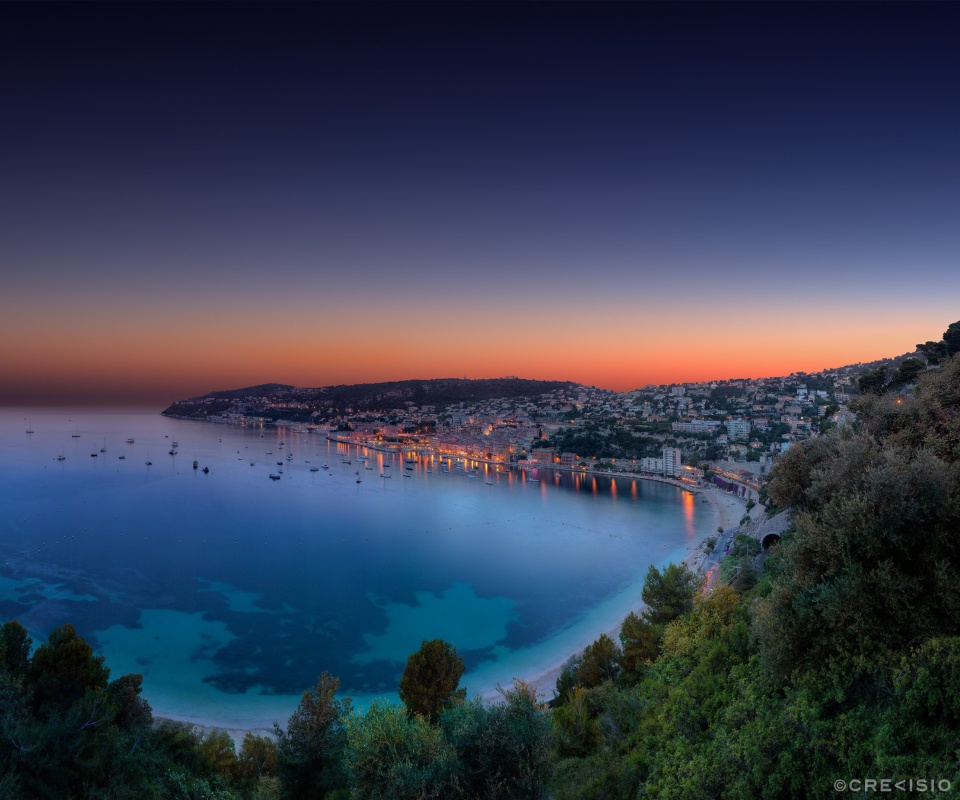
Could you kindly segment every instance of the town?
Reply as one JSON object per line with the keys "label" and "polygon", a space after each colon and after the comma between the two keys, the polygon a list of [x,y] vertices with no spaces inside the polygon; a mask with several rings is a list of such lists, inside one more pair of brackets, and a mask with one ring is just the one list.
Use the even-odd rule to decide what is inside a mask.
{"label": "town", "polygon": [[[359,392],[364,386],[302,389],[276,384],[208,395],[175,403],[163,414],[245,426],[287,426],[324,433],[332,440],[368,447],[526,467],[655,477],[696,485],[709,482],[747,499],[757,499],[773,463],[795,443],[837,425],[850,424],[849,400],[859,395],[857,378],[874,365],[858,364],[814,373],[796,373],[783,377],[653,385],[622,393],[577,384],[503,379],[491,381],[434,381],[397,383],[398,391],[382,390],[395,384],[378,384],[376,394]],[[404,396],[451,396],[450,384],[458,390],[451,394],[469,399],[417,402]],[[473,392],[474,384],[483,384],[483,391]],[[416,383],[417,392],[405,390]]]}

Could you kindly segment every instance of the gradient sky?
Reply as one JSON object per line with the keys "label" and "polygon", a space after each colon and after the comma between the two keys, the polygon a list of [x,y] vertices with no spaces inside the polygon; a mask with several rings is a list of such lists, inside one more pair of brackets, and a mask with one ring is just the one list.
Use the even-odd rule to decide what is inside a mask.
{"label": "gradient sky", "polygon": [[0,8],[0,404],[165,403],[207,391],[273,381],[309,386],[407,378],[515,376],[572,380],[619,390],[655,383],[809,371],[903,353],[960,319],[960,4],[674,3],[2,4]]}

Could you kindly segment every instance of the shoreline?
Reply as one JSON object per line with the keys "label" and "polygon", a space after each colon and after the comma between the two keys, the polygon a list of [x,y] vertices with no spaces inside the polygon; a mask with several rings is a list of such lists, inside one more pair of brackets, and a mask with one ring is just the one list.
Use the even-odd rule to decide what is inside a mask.
{"label": "shoreline", "polygon": [[[726,493],[719,489],[706,489],[699,487],[678,486],[703,497],[710,503],[716,516],[717,527],[723,527],[726,535],[739,525],[739,521],[745,511],[745,500]],[[544,667],[534,675],[517,676],[535,687],[537,692],[545,700],[552,699],[556,682],[559,677],[566,662],[573,656],[583,651],[582,649],[567,653],[560,662]],[[618,621],[606,631],[599,631],[594,634],[595,638],[605,632],[615,642],[619,643],[619,635],[623,619],[631,613],[638,613],[645,607],[639,594],[632,606],[622,613]],[[698,543],[681,562],[694,572],[709,558],[703,551],[704,540]],[[494,688],[485,690],[479,693],[485,702],[495,702],[499,697],[498,691]],[[721,551],[717,548],[714,552],[718,557]],[[591,643],[586,641],[584,647]]]}
{"label": "shoreline", "polygon": [[[630,607],[617,611],[617,621],[604,631],[600,630],[594,632],[590,640],[583,643],[578,649],[567,651],[559,658],[514,677],[519,678],[536,688],[537,693],[545,700],[552,699],[556,681],[569,658],[577,654],[601,633],[605,633],[617,643],[623,619],[630,613],[638,613],[645,607],[638,593]],[[745,512],[745,501],[718,488],[694,487],[681,484],[677,486],[703,498],[710,504],[715,517],[716,527],[722,527],[727,535],[738,527],[740,519]],[[208,718],[191,718],[181,715],[172,715],[156,708],[154,718],[155,722],[168,721],[188,724],[206,733],[215,729],[227,732],[238,746],[247,733],[263,736],[274,737],[273,726],[255,725],[250,727],[222,725]],[[719,546],[711,557],[702,552],[705,539],[698,542],[680,562],[695,572],[709,559],[718,560],[722,553]],[[470,697],[478,696],[486,703],[496,702],[501,698],[497,688],[488,686],[472,693]],[[285,729],[288,720],[275,720]],[[511,684],[505,684],[503,688],[508,689]],[[670,482],[664,478],[659,482]],[[290,713],[295,712],[295,705]]]}

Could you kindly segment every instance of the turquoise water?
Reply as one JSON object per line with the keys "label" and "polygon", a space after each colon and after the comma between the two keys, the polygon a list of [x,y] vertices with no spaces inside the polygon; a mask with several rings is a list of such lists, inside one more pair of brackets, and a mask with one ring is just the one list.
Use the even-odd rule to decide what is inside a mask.
{"label": "turquoise water", "polygon": [[651,482],[504,471],[480,464],[476,478],[422,457],[411,472],[399,457],[370,451],[365,466],[355,449],[326,441],[321,434],[273,428],[262,430],[174,420],[143,412],[42,411],[0,411],[0,619],[18,618],[38,640],[68,620],[105,656],[113,674],[143,673],[145,694],[158,714],[237,727],[261,727],[286,718],[323,670],[342,678],[342,691],[362,703],[378,696],[393,697],[406,658],[426,638],[442,638],[456,645],[468,665],[463,682],[471,695],[541,671],[610,628],[636,602],[648,565],[677,561],[717,525],[710,506],[673,487]]}

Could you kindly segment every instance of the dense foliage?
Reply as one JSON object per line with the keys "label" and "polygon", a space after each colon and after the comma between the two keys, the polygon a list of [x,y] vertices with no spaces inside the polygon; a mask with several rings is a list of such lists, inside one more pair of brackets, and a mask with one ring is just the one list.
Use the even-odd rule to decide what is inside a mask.
{"label": "dense foliage", "polygon": [[248,734],[239,750],[226,733],[153,720],[136,675],[116,677],[68,624],[33,651],[26,631],[14,621],[0,628],[0,798],[283,798],[567,800],[649,798],[811,798],[836,796],[835,781],[931,779],[960,792],[960,357],[946,357],[933,369],[915,373],[913,392],[867,392],[857,407],[859,422],[794,446],[778,463],[768,493],[778,508],[792,508],[794,523],[771,556],[746,537],[737,537],[728,560],[736,569],[731,582],[701,596],[700,577],[681,567],[650,568],[643,593],[646,609],[625,619],[618,641],[603,634],[563,669],[551,709],[543,705],[532,688],[518,681],[496,705],[466,700],[458,685],[463,665],[452,645],[429,640],[408,662],[402,693],[408,706],[376,705],[361,713],[336,697],[337,680],[324,674],[274,740]]}
{"label": "dense foliage", "polygon": [[[655,660],[634,659],[618,679],[594,688],[576,684],[554,716],[560,735],[560,756],[552,789],[556,798],[810,798],[835,796],[834,782],[890,778],[947,781],[956,793],[960,787],[960,390],[960,359],[952,358],[935,370],[916,374],[916,391],[912,394],[869,393],[861,402],[859,429],[838,429],[793,448],[778,464],[769,492],[779,507],[793,507],[795,524],[766,563],[755,587],[722,587],[694,601],[694,610],[666,625]],[[634,623],[631,646],[645,655],[643,630]],[[748,546],[738,546],[739,560],[752,559]]]}

